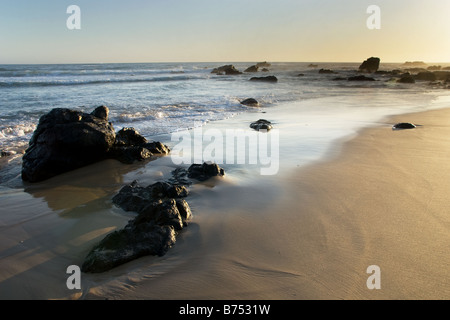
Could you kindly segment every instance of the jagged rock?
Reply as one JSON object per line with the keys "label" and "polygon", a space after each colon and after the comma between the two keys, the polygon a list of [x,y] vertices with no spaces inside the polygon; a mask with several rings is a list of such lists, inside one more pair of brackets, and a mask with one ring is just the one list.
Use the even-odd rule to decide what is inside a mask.
{"label": "jagged rock", "polygon": [[359,71],[364,72],[371,73],[375,72],[379,69],[380,63],[380,58],[375,57],[371,57],[363,62],[359,67]]}
{"label": "jagged rock", "polygon": [[152,203],[171,198],[182,198],[188,196],[188,190],[183,186],[178,185],[165,182],[158,182],[146,187],[140,186],[137,181],[133,181],[132,183],[122,188],[112,199],[113,203],[126,211],[141,212],[146,207]]}
{"label": "jagged rock", "polygon": [[[23,157],[22,174],[23,181],[36,182],[44,180],[65,172],[73,170],[81,167],[107,158],[107,154],[114,144],[115,138],[115,132],[112,124],[107,121],[103,116],[107,108],[102,106],[94,110],[93,114],[88,114],[78,111],[60,108],[54,109],[40,118],[39,123],[29,143],[29,146]],[[94,114],[102,116],[97,118]]]}

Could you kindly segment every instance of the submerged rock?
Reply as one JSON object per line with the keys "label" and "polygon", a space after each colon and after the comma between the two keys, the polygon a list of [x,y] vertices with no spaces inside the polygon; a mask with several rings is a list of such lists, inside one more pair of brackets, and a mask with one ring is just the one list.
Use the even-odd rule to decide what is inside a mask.
{"label": "submerged rock", "polygon": [[329,69],[320,69],[319,72],[319,74],[335,74],[338,73],[334,71]]}
{"label": "submerged rock", "polygon": [[250,128],[251,128],[258,131],[263,130],[270,131],[273,127],[271,123],[271,122],[264,119],[259,119],[259,120],[250,124]]}
{"label": "submerged rock", "polygon": [[348,81],[377,81],[373,78],[364,76],[365,75],[358,75],[360,76],[356,76],[350,77],[349,76]]}
{"label": "submerged rock", "polygon": [[371,57],[363,62],[359,67],[359,71],[363,72],[372,73],[378,71],[380,64],[380,58],[375,57]]}
{"label": "submerged rock", "polygon": [[265,61],[263,62],[258,62],[256,65],[256,67],[263,67],[267,68],[271,66],[271,64]]}
{"label": "submerged rock", "polygon": [[255,81],[270,82],[276,82],[278,81],[277,77],[273,76],[268,76],[264,77],[253,77],[249,80],[251,81]]}

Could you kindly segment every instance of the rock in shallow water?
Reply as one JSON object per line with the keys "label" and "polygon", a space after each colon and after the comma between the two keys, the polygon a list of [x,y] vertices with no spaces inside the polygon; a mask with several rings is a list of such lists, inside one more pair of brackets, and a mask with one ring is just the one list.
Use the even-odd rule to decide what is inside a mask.
{"label": "rock in shallow water", "polygon": [[259,119],[259,120],[250,124],[250,128],[251,128],[258,131],[264,130],[268,131],[272,129],[273,127],[270,121],[268,121],[264,119]]}
{"label": "rock in shallow water", "polygon": [[31,138],[22,160],[22,180],[30,182],[39,182],[63,173],[109,158],[116,159],[124,163],[129,163],[150,158],[153,154],[165,155],[171,152],[166,146],[158,142],[149,142],[133,128],[124,128],[116,134],[112,123],[108,122],[109,109],[105,106],[100,106],[90,114],[79,111],[61,108],[54,109],[40,118],[38,125]]}

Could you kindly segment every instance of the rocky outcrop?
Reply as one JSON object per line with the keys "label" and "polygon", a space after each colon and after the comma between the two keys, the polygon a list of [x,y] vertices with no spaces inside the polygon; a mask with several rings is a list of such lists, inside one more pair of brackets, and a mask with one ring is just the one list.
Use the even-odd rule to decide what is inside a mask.
{"label": "rocky outcrop", "polygon": [[112,232],[92,248],[84,260],[81,271],[89,273],[95,273],[104,272],[125,263],[143,256],[149,255],[162,256],[176,243],[176,236],[191,220],[192,214],[188,203],[183,199],[188,193],[185,187],[159,182],[147,187],[141,187],[135,180],[133,183],[122,188],[118,194],[113,198],[113,202],[126,211],[133,211],[139,214],[122,229]]}
{"label": "rocky outcrop", "polygon": [[375,57],[371,57],[363,62],[359,67],[359,71],[362,72],[372,73],[376,72],[379,68],[380,64],[380,58]]}
{"label": "rocky outcrop", "polygon": [[22,174],[23,181],[35,182],[44,180],[57,175],[98,161],[106,158],[108,153],[114,144],[116,135],[112,124],[108,122],[107,117],[108,112],[106,106],[96,108],[92,114],[87,114],[82,112],[59,108],[53,110],[41,117],[38,125],[29,143],[29,146],[23,157]]}
{"label": "rocky outcrop", "polygon": [[258,131],[264,130],[267,131],[271,130],[273,127],[271,122],[264,119],[259,119],[259,120],[250,124],[250,128],[251,128]]}
{"label": "rocky outcrop", "polygon": [[258,67],[256,65],[248,67],[245,71],[244,69],[244,72],[249,73],[254,73],[258,72],[259,67]]}
{"label": "rocky outcrop", "polygon": [[246,99],[240,102],[243,105],[254,107],[258,107],[260,105],[258,101],[256,99],[252,98],[247,98],[249,99]]}
{"label": "rocky outcrop", "polygon": [[116,159],[124,163],[131,163],[135,161],[149,159],[153,154],[166,155],[171,151],[164,145],[158,142],[149,142],[133,128],[124,128],[116,134],[112,123],[108,122],[109,109],[105,106],[100,106],[90,114],[79,111],[61,108],[54,109],[42,116],[25,152],[22,161],[22,180],[30,182],[42,181],[60,174],[109,158]]}
{"label": "rocky outcrop", "polygon": [[211,73],[219,75],[235,75],[242,74],[242,72],[241,72],[234,67],[236,66],[230,65],[226,65],[213,69]]}
{"label": "rocky outcrop", "polygon": [[416,79],[414,80],[425,81],[435,81],[436,79],[436,75],[432,72],[419,72],[414,78]]}
{"label": "rocky outcrop", "polygon": [[278,81],[277,77],[273,76],[268,76],[264,77],[253,77],[249,80],[252,81],[269,82],[270,82],[274,83]]}

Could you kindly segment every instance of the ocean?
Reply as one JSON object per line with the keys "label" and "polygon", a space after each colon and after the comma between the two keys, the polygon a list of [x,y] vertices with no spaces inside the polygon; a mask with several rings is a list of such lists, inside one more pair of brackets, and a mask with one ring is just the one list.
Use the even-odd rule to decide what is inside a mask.
{"label": "ocean", "polygon": [[[275,292],[269,284],[276,286],[283,279],[296,283],[324,267],[320,264],[298,277],[297,270],[310,256],[313,261],[321,251],[327,258],[328,249],[326,226],[336,226],[335,220],[328,224],[317,223],[346,208],[332,208],[332,212],[316,218],[302,211],[308,206],[308,195],[319,192],[314,187],[295,180],[296,168],[339,155],[339,148],[366,127],[383,127],[391,135],[402,134],[391,130],[390,115],[402,115],[407,123],[410,113],[449,107],[450,91],[441,84],[418,80],[413,84],[398,83],[392,75],[384,72],[370,75],[378,81],[346,81],[347,77],[356,75],[360,63],[318,63],[317,68],[305,63],[272,63],[268,72],[248,73],[237,75],[214,75],[212,69],[229,63],[213,63],[78,64],[74,65],[0,65],[0,150],[5,153],[0,163],[0,299],[81,299],[100,298],[117,299],[134,297],[134,289],[141,288],[136,298],[195,297],[215,291],[212,297],[247,297],[254,292],[271,293],[254,297],[283,297],[290,293],[285,287]],[[268,163],[258,158],[256,163],[232,161],[218,164],[225,169],[225,178],[192,185],[187,200],[193,211],[193,222],[178,236],[176,245],[163,257],[144,257],[103,274],[82,274],[82,290],[69,290],[66,284],[68,266],[80,265],[93,246],[111,231],[122,228],[134,214],[113,206],[111,199],[123,186],[136,180],[143,186],[172,178],[171,172],[179,166],[173,161],[177,144],[176,134],[195,133],[205,134],[239,130],[250,132],[249,123],[263,118],[272,122],[274,128],[269,133],[258,133],[258,139],[264,139],[278,150],[270,165],[272,175],[263,176],[260,169],[267,169]],[[25,183],[20,179],[21,159],[40,117],[54,108],[67,108],[91,112],[100,104],[110,108],[110,120],[117,132],[123,127],[134,127],[149,140],[157,140],[169,145],[173,154],[153,161],[126,165],[114,160],[107,160],[35,184]],[[308,231],[315,235],[324,234],[324,242],[302,241],[296,238]],[[252,76],[276,75],[278,83],[248,81]],[[260,108],[244,106],[240,102],[248,97],[260,101]],[[402,64],[381,63],[381,71],[403,68]],[[277,265],[281,261],[290,259],[296,254],[302,257],[297,264]],[[232,63],[242,72],[255,63]],[[279,208],[280,203],[292,203],[292,213]],[[208,149],[208,139],[204,139],[200,153]],[[246,281],[255,278],[250,284],[264,287],[246,287]],[[330,69],[336,73],[319,73],[319,69]],[[279,237],[289,241],[278,246]],[[344,231],[338,238],[351,238]],[[295,226],[286,230],[278,224]],[[299,293],[303,287],[291,289]],[[353,220],[347,217],[344,226]],[[284,220],[287,212],[290,220]]]}
{"label": "ocean", "polygon": [[[314,159],[323,154],[330,142],[357,129],[374,123],[386,115],[418,111],[439,107],[435,102],[440,96],[448,94],[448,90],[427,85],[422,82],[414,84],[401,84],[392,79],[392,75],[381,73],[373,76],[379,81],[347,81],[342,79],[357,74],[359,63],[319,63],[312,67],[309,63],[272,63],[268,72],[248,73],[237,75],[217,75],[211,73],[212,69],[226,63],[159,63],[103,64],[7,65],[0,65],[0,150],[19,157],[26,148],[40,117],[53,108],[68,108],[90,112],[99,105],[107,105],[110,110],[110,120],[117,131],[124,127],[133,127],[149,139],[164,137],[166,143],[170,134],[178,131],[201,126],[210,122],[233,118],[239,114],[260,112],[264,110],[288,106],[295,115],[295,120],[306,125],[294,130],[303,130],[302,141],[310,141],[311,144],[301,145],[305,159]],[[250,82],[250,77],[274,75],[278,78],[278,83]],[[255,98],[262,106],[257,110],[239,103],[246,98]],[[403,68],[401,64],[382,64],[380,70],[386,71]],[[238,70],[242,71],[255,63],[232,63]],[[334,70],[332,74],[319,73],[320,69]],[[313,103],[319,99],[329,99],[321,103]]]}

